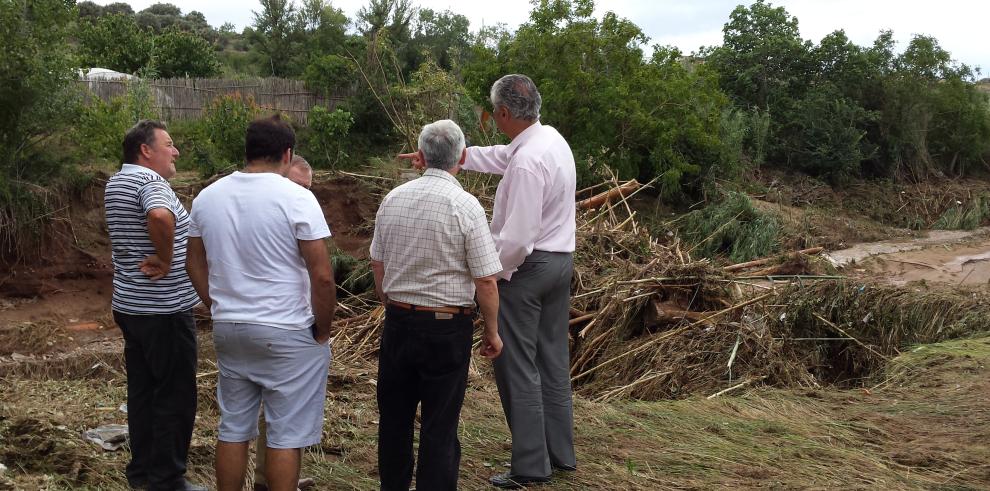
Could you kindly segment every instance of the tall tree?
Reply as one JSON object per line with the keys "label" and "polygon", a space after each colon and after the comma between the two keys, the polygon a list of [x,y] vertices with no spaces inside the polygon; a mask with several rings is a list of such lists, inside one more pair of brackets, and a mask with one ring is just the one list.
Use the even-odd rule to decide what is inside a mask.
{"label": "tall tree", "polygon": [[88,67],[102,67],[133,74],[148,66],[151,60],[153,42],[152,33],[139,28],[132,15],[112,14],[101,17],[94,23],[82,25],[79,31],[80,52],[82,64]]}
{"label": "tall tree", "polygon": [[164,78],[173,77],[211,77],[217,75],[220,71],[220,63],[215,51],[210,43],[201,37],[194,34],[173,27],[154,39],[154,63],[159,76]]}
{"label": "tall tree", "polygon": [[296,34],[299,27],[299,22],[295,4],[290,0],[260,0],[262,8],[260,12],[252,11],[254,18],[253,40],[261,52],[267,59],[271,75],[278,76],[290,75],[292,57],[295,52],[294,46]]}
{"label": "tall tree", "polygon": [[723,45],[708,53],[708,60],[720,72],[721,84],[737,103],[745,107],[756,107],[762,110],[772,110],[774,105],[780,100],[792,98],[806,86],[809,78],[808,56],[810,44],[802,40],[799,34],[797,18],[792,16],[782,7],[773,7],[764,0],[758,0],[749,7],[739,6],[734,9],[723,29]]}
{"label": "tall tree", "polygon": [[383,29],[388,29],[389,37],[393,42],[403,44],[410,39],[410,25],[418,9],[411,4],[411,0],[370,0],[369,4],[358,11],[357,15],[358,27],[361,33],[368,37],[373,37]]}

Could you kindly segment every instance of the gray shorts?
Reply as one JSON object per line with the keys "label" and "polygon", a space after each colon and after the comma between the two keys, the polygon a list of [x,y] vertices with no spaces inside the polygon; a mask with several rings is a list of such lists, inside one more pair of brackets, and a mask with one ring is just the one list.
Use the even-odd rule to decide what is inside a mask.
{"label": "gray shorts", "polygon": [[319,443],[322,433],[324,406],[330,355],[330,347],[315,342],[309,329],[292,331],[259,324],[216,322],[213,329],[219,372],[217,395],[221,416],[218,440],[225,442],[245,442],[258,437],[258,407],[262,403],[266,420],[268,448],[301,448]]}

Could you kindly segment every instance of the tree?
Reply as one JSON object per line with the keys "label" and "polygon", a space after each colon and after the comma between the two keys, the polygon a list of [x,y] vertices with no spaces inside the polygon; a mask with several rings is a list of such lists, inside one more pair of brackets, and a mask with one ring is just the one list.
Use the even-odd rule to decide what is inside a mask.
{"label": "tree", "polygon": [[71,0],[7,0],[0,3],[0,44],[4,51],[0,59],[0,130],[0,224],[0,256],[7,257],[9,253],[18,258],[32,249],[41,250],[36,240],[41,225],[47,223],[51,210],[48,191],[31,183],[47,184],[57,176],[64,160],[38,154],[47,150],[46,143],[76,117],[78,102],[73,84],[77,68],[69,51],[68,30],[78,15]]}
{"label": "tree", "polygon": [[460,60],[469,50],[471,42],[470,23],[465,16],[448,11],[436,12],[431,9],[425,8],[419,10],[418,18],[415,24],[414,33],[404,53],[404,64],[409,69],[414,70],[427,58],[434,60],[440,67],[446,70],[452,70],[459,64]]}
{"label": "tree", "polygon": [[283,76],[291,74],[291,62],[296,50],[296,35],[299,25],[295,4],[290,0],[260,0],[262,8],[261,12],[253,11],[254,19],[253,40],[261,52],[267,59],[272,76]]}
{"label": "tree", "polygon": [[173,28],[154,39],[154,57],[155,67],[159,75],[164,78],[173,77],[211,77],[217,75],[220,71],[220,63],[215,51],[209,42],[194,34]]}
{"label": "tree", "polygon": [[134,11],[132,7],[127,3],[123,2],[116,2],[103,6],[103,15],[112,15],[116,14],[123,15],[134,15]]}
{"label": "tree", "polygon": [[387,29],[391,40],[396,43],[403,44],[410,39],[410,24],[418,8],[411,6],[411,0],[370,0],[369,4],[358,11],[357,16],[358,29],[365,37],[374,37],[381,29]]}
{"label": "tree", "polygon": [[180,9],[172,4],[162,3],[158,3],[150,6],[134,15],[135,22],[143,29],[151,30],[157,33],[174,26],[180,26],[184,24],[184,20]]}
{"label": "tree", "polygon": [[638,26],[608,11],[600,20],[593,17],[594,3],[588,0],[555,0],[542,2],[532,10],[529,21],[512,36],[491,32],[473,45],[471,59],[465,62],[464,75],[470,94],[487,102],[489,88],[496,78],[506,73],[525,73],[535,81],[543,97],[541,120],[557,128],[572,145],[579,168],[579,176],[585,184],[598,179],[606,166],[616,172],[620,178],[658,179],[665,194],[674,197],[695,194],[701,189],[701,178],[718,169],[724,176],[728,166],[740,164],[725,160],[720,138],[722,112],[728,105],[728,100],[718,88],[717,75],[709,69],[684,60],[676,49],[657,47],[647,63],[641,47],[648,40]]}
{"label": "tree", "polygon": [[102,15],[103,11],[103,7],[91,1],[86,0],[78,3],[77,7],[80,18],[90,20],[94,19]]}
{"label": "tree", "polygon": [[84,67],[103,67],[127,73],[135,73],[150,65],[153,44],[152,33],[140,29],[132,16],[117,14],[102,16],[92,24],[83,24],[79,31],[80,54]]}
{"label": "tree", "polygon": [[783,7],[774,8],[763,0],[758,0],[749,7],[739,6],[734,9],[723,29],[723,45],[710,51],[707,58],[720,74],[721,85],[738,105],[774,111],[774,105],[779,101],[798,97],[809,80],[808,56],[810,45],[800,38],[797,18],[789,15]]}
{"label": "tree", "polygon": [[156,3],[141,11],[143,13],[147,13],[155,15],[179,17],[182,15],[180,8],[170,3]]}

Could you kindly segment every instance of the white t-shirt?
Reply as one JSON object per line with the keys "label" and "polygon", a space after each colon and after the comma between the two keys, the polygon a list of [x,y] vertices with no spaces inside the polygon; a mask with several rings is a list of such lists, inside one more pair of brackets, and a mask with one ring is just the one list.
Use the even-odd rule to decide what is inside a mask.
{"label": "white t-shirt", "polygon": [[318,202],[310,191],[275,173],[234,173],[203,189],[193,202],[189,235],[203,239],[209,270],[209,291],[212,302],[213,321],[257,323],[290,330],[308,329],[315,320],[312,310],[309,275],[296,240],[315,240],[329,237],[331,233]]}

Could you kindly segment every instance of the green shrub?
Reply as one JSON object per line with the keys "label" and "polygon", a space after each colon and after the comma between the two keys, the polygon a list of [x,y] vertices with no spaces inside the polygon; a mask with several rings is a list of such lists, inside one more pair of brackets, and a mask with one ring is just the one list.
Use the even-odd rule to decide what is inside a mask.
{"label": "green shrub", "polygon": [[0,0],[0,114],[0,242],[0,259],[16,259],[44,252],[39,242],[50,224],[58,217],[60,193],[48,188],[56,188],[69,160],[63,156],[52,156],[54,136],[59,134],[77,118],[81,96],[74,83],[77,68],[68,40],[69,30],[78,15],[73,2],[64,0]]}
{"label": "green shrub", "polygon": [[341,161],[347,159],[348,155],[343,149],[346,138],[354,122],[351,113],[342,109],[336,109],[332,111],[322,106],[314,106],[308,113],[308,128],[300,134],[305,136],[305,155],[312,165],[320,167],[338,168]]}
{"label": "green shrub", "polygon": [[212,45],[205,39],[195,34],[174,28],[170,28],[154,39],[153,56],[153,65],[162,78],[179,77],[211,77],[220,73],[220,61]]}
{"label": "green shrub", "polygon": [[217,151],[216,157],[222,162],[238,164],[244,161],[246,129],[250,122],[259,116],[260,110],[252,97],[242,97],[239,93],[229,95],[222,95],[215,98],[205,109],[203,120],[209,140]]}
{"label": "green shrub", "polygon": [[774,214],[757,210],[746,195],[738,192],[728,192],[721,201],[687,214],[680,220],[680,233],[691,246],[694,256],[713,257],[720,254],[727,255],[732,262],[741,262],[769,255],[779,250],[782,226],[780,217]]}
{"label": "green shrub", "polygon": [[990,216],[990,196],[983,195],[975,198],[966,203],[958,202],[942,213],[936,222],[932,225],[931,229],[950,230],[972,230],[982,225]]}
{"label": "green shrub", "polygon": [[124,95],[113,98],[108,102],[92,96],[81,112],[78,123],[73,127],[78,136],[78,140],[84,158],[98,158],[118,162],[122,159],[122,140],[127,130],[141,119],[160,119],[161,115],[156,106],[152,90],[147,82],[137,80],[127,81],[127,90]]}
{"label": "green shrub", "polygon": [[169,124],[169,132],[172,137],[175,146],[181,153],[176,165],[179,170],[195,170],[204,179],[223,171],[231,165],[220,161],[217,155],[218,151],[209,138],[207,127],[203,120],[180,120]]}

